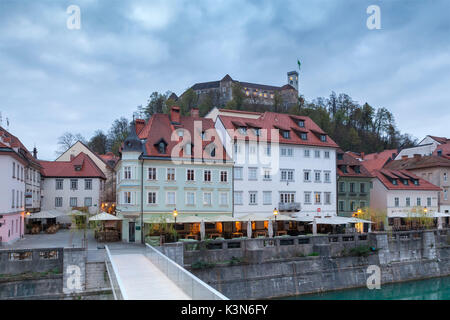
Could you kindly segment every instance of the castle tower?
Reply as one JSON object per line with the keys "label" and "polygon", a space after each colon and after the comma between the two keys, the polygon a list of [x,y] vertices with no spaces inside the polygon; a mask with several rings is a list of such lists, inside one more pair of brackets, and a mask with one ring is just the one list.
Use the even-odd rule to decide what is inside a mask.
{"label": "castle tower", "polygon": [[297,71],[292,71],[287,73],[288,80],[288,84],[292,86],[298,91],[298,77],[299,75]]}

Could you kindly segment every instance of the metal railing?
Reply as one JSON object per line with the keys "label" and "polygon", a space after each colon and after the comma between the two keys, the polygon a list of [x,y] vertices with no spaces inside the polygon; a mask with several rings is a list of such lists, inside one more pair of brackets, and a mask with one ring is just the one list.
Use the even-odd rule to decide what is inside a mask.
{"label": "metal railing", "polygon": [[146,244],[145,256],[174,283],[183,291],[194,300],[230,300],[215,289],[210,286],[179,265],[156,249],[150,245]]}
{"label": "metal railing", "polygon": [[115,300],[127,300],[128,298],[125,292],[122,291],[123,286],[116,266],[113,261],[111,255],[111,253],[107,245],[105,245],[106,252],[105,259],[105,263],[112,290],[113,294]]}

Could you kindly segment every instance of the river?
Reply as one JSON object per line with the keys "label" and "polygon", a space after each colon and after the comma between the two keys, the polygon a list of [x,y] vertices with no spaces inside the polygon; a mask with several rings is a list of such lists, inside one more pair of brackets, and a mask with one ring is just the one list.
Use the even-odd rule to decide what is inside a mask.
{"label": "river", "polygon": [[402,283],[388,284],[383,284],[379,290],[371,290],[364,288],[349,289],[322,293],[289,297],[283,298],[283,300],[450,300],[450,277],[443,277],[424,280],[403,282]]}

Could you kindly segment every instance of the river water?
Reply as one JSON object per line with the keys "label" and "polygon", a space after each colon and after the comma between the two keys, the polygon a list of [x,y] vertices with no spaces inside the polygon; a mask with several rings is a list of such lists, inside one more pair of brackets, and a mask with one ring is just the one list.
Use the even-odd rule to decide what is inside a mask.
{"label": "river water", "polygon": [[450,300],[450,277],[443,277],[424,280],[381,285],[381,289],[377,290],[370,290],[366,288],[361,288],[342,290],[315,294],[305,295],[283,298],[283,300]]}

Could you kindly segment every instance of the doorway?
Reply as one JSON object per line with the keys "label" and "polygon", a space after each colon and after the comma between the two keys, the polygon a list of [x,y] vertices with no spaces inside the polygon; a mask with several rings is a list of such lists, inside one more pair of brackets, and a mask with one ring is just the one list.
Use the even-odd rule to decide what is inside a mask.
{"label": "doorway", "polygon": [[129,222],[129,242],[135,242],[135,222]]}

